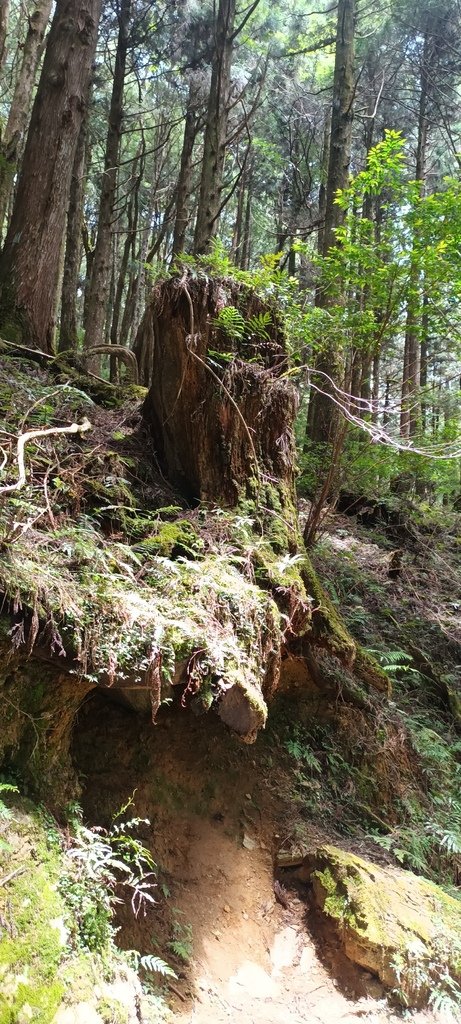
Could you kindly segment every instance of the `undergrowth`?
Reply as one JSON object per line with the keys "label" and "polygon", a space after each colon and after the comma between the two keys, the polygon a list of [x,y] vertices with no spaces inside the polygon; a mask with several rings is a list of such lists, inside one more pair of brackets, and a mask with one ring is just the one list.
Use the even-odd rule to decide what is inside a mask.
{"label": "undergrowth", "polygon": [[[141,993],[139,979],[127,973],[129,966],[156,980],[174,975],[173,969],[153,952],[144,956],[133,951],[127,956],[118,949],[114,910],[117,903],[125,902],[136,916],[154,902],[157,870],[150,851],[135,834],[143,821],[127,814],[133,804],[131,800],[115,816],[109,829],[89,828],[83,824],[81,810],[76,804],[68,808],[68,824],[64,828],[45,810],[20,797],[16,784],[1,782],[1,791],[5,799],[0,808],[0,862],[3,878],[0,893],[0,915],[5,924],[0,937],[0,1021],[4,1024],[31,1017],[40,1024],[51,1024],[58,1007],[91,1003],[103,1015],[103,986],[118,977],[126,979],[132,988],[134,1003]],[[144,993],[141,1019],[145,1024],[154,1024],[166,1018],[167,1011],[157,992],[152,999],[148,993]],[[113,995],[111,1022],[123,1024],[126,1010]]]}
{"label": "undergrowth", "polygon": [[[270,591],[256,579],[252,550],[258,545],[265,567],[273,564],[278,583],[294,584],[290,565],[279,565],[270,542],[276,527],[276,511],[269,511],[270,537],[259,536],[247,514],[221,514],[220,510],[185,511],[157,472],[132,405],[109,412],[94,405],[84,393],[68,384],[52,387],[42,372],[32,386],[24,363],[4,358],[5,372],[0,399],[0,409],[4,414],[4,480],[13,483],[16,436],[29,425],[57,426],[89,414],[93,425],[87,436],[34,438],[27,447],[27,486],[0,502],[0,589],[11,616],[9,639],[13,649],[29,655],[36,645],[48,646],[54,655],[68,658],[72,672],[90,682],[144,683],[151,690],[153,709],[171,695],[170,687],[182,673],[189,699],[202,700],[205,708],[216,705],[229,687],[238,686],[244,691],[263,725],[266,713],[262,692],[268,660],[281,641],[284,623]],[[306,597],[299,576],[296,585]]]}
{"label": "undergrowth", "polygon": [[353,634],[377,660],[393,685],[390,702],[366,702],[361,710],[353,709],[341,695],[333,706],[329,698],[314,698],[293,710],[287,703],[282,704],[271,725],[274,742],[281,744],[288,757],[292,779],[292,794],[299,811],[296,829],[301,840],[306,827],[316,823],[334,835],[368,843],[371,853],[378,848],[393,862],[444,885],[450,893],[459,898],[461,875],[461,722],[455,698],[461,652],[457,633],[451,624],[451,609],[458,599],[452,576],[458,572],[459,550],[452,545],[457,532],[451,529],[444,540],[433,512],[424,517],[420,510],[406,526],[415,538],[414,550],[405,552],[402,582],[392,583],[386,574],[390,553],[395,547],[395,539],[381,532],[383,526],[368,530],[344,518],[332,523],[318,545],[313,558],[332,599]]}

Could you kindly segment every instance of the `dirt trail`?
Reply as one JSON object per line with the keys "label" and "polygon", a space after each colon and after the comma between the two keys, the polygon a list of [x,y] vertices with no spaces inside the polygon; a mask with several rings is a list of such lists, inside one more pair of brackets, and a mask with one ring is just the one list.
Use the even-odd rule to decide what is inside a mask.
{"label": "dirt trail", "polygon": [[[275,777],[264,749],[239,745],[218,721],[198,719],[190,712],[165,714],[154,730],[150,722],[121,708],[95,699],[83,710],[75,733],[74,756],[85,779],[84,807],[90,821],[103,825],[134,792],[136,813],[150,819],[151,824],[142,837],[151,847],[171,894],[137,922],[128,912],[120,914],[120,944],[161,955],[172,963],[171,938],[191,939],[192,949],[188,967],[174,962],[180,978],[171,986],[172,1006],[178,1024],[223,1024],[227,1021],[260,1024],[396,1024],[403,1018],[390,1010],[379,982],[349,962],[331,935],[321,939],[305,887],[288,888],[288,907],[281,906],[274,894],[274,852],[283,843],[285,827],[293,811],[279,799],[282,780],[279,764]],[[440,1018],[430,1012],[411,1015],[412,1024],[432,1024]]]}
{"label": "dirt trail", "polygon": [[[219,833],[219,825],[197,824],[189,833],[190,882],[177,897],[178,905],[191,925],[194,938],[192,969],[196,992],[190,1004],[176,1003],[177,1020],[183,1024],[223,1024],[229,1020],[255,1024],[352,1024],[363,1021],[373,1024],[395,1024],[403,1019],[390,1011],[379,981],[345,961],[339,949],[330,944],[323,949],[324,960],[329,962],[338,980],[334,981],[332,975],[320,958],[309,930],[310,911],[306,902],[293,892],[288,892],[289,908],[282,908],[274,897],[272,859],[266,850],[256,847],[249,851]],[[414,1024],[428,1024],[438,1019],[434,1014],[418,1013],[410,1017]],[[254,831],[252,841],[259,842]]]}

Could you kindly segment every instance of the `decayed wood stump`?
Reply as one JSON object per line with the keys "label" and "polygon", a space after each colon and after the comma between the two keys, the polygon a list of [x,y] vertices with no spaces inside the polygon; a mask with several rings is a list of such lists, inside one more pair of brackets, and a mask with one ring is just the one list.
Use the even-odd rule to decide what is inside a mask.
{"label": "decayed wood stump", "polygon": [[[244,495],[255,496],[260,482],[286,485],[291,495],[293,488],[294,449],[292,428],[297,403],[296,390],[281,376],[286,367],[285,341],[276,311],[253,292],[233,282],[197,277],[188,273],[160,283],[156,286],[140,326],[135,344],[141,378],[150,388],[142,410],[152,432],[155,451],[165,476],[190,501],[208,501],[232,507]],[[243,317],[238,333],[226,330],[217,322],[224,307],[234,307]]]}

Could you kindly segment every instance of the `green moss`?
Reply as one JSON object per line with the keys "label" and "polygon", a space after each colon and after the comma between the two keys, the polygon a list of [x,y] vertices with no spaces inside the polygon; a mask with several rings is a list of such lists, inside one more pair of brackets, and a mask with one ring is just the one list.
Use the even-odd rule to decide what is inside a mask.
{"label": "green moss", "polygon": [[[59,924],[65,916],[65,909],[57,891],[60,865],[58,855],[48,844],[41,818],[22,815],[22,819],[10,837],[10,849],[6,855],[0,850],[0,862],[5,875],[11,868],[11,861],[18,861],[19,873],[0,892],[0,909],[3,917],[10,922],[10,934],[4,934],[0,943],[0,974],[1,978],[0,1021],[16,1021],[22,1008],[28,1005],[35,1011],[33,1019],[43,1024],[50,1024],[65,991],[61,980],[56,980],[59,966],[63,958],[63,949]],[[21,848],[28,852],[21,856]]]}
{"label": "green moss", "polygon": [[[2,817],[2,843],[0,847],[0,873],[4,883],[0,888],[0,918],[2,925],[0,944],[0,1024],[14,1024],[31,1019],[38,1024],[51,1024],[58,1009],[87,1003],[96,1009],[95,991],[99,988],[100,998],[97,1008],[105,1020],[118,1024],[125,1024],[136,1008],[139,984],[123,957],[115,948],[113,928],[106,936],[104,947],[98,952],[83,951],[78,936],[82,910],[81,905],[75,906],[71,898],[73,886],[85,883],[87,897],[97,904],[101,894],[96,895],[95,889],[104,883],[95,879],[90,863],[83,859],[76,869],[76,861],[66,856],[61,836],[52,818],[29,802],[11,794],[9,798],[9,816]],[[117,981],[132,982],[132,1006],[129,1010],[117,997]],[[157,1021],[161,1016],[150,1012],[142,1019]],[[113,993],[106,988],[108,981],[115,981]],[[112,895],[108,890],[104,898],[108,906]],[[150,999],[142,997],[147,1007]]]}
{"label": "green moss", "polygon": [[168,558],[191,557],[197,558],[204,550],[204,541],[199,536],[189,521],[181,519],[173,522],[160,522],[156,533],[135,546],[135,550],[144,555],[157,555]]}
{"label": "green moss", "polygon": [[389,695],[390,691],[390,680],[371,655],[362,648],[352,637],[330,598],[326,594],[307,555],[298,569],[307,591],[313,602],[312,628],[313,632],[313,642],[323,647],[354,672],[360,682]]}
{"label": "green moss", "polygon": [[347,900],[345,895],[340,893],[335,878],[328,867],[323,871],[319,871],[312,873],[318,884],[318,885],[324,892],[323,911],[330,917],[334,918],[338,923],[342,924],[345,919],[347,910]]}
{"label": "green moss", "polygon": [[306,554],[300,567],[300,574],[306,589],[313,602],[313,629],[315,640],[323,643],[329,652],[352,665],[356,651],[356,645],[330,599],[325,592],[309,559]]}
{"label": "green moss", "polygon": [[129,1012],[126,1006],[123,1006],[118,1000],[106,998],[102,998],[97,1005],[97,1011],[100,1015],[104,1024],[128,1024],[129,1018]]}
{"label": "green moss", "polygon": [[325,846],[316,851],[311,876],[317,901],[323,912],[334,921],[345,944],[345,951],[350,958],[376,972],[389,987],[399,985],[403,1000],[410,1005],[419,1005],[443,976],[451,976],[456,984],[460,983],[461,943],[461,904],[446,894],[438,886],[409,872],[377,866],[337,847]]}

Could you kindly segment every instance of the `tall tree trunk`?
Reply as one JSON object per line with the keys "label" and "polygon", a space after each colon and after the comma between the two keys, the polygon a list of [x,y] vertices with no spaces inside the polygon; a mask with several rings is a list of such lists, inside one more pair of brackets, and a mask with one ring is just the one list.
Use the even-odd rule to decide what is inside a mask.
{"label": "tall tree trunk", "polygon": [[421,410],[421,426],[423,431],[426,431],[427,422],[428,406],[426,390],[428,381],[429,343],[430,343],[429,328],[429,301],[427,292],[423,285],[424,292],[423,297],[422,330],[421,341],[420,374],[420,387],[422,395]]}
{"label": "tall tree trunk", "polygon": [[317,244],[318,252],[322,255],[324,251],[325,224],[326,206],[326,191],[329,161],[329,148],[330,140],[331,120],[330,113],[325,113],[324,130],[322,148],[320,162],[320,180],[318,201],[319,211],[319,218],[318,239]]}
{"label": "tall tree trunk", "polygon": [[201,177],[194,243],[194,253],[202,253],[208,249],[217,229],[220,210],[229,108],[229,100],[236,6],[236,0],[220,0],[215,23],[215,48],[213,56],[210,91],[208,103]]}
{"label": "tall tree trunk", "polygon": [[[420,428],[421,414],[419,397],[421,356],[421,311],[422,303],[420,273],[416,261],[412,258],[408,294],[401,404],[400,434],[404,437],[414,437]],[[425,187],[428,132],[428,107],[431,76],[435,69],[431,67],[429,34],[426,32],[422,58],[415,175],[420,185],[420,194],[424,194]]]}
{"label": "tall tree trunk", "polygon": [[131,0],[121,0],[119,19],[119,29],[106,145],[104,171],[102,179],[98,221],[98,230],[92,265],[86,309],[85,330],[85,347],[91,347],[102,343],[104,338],[104,326],[106,317],[111,279],[111,243],[113,231],[113,221],[117,184],[120,143],[123,120],[123,99],[131,13]]}
{"label": "tall tree trunk", "polygon": [[63,277],[61,304],[59,351],[69,351],[76,350],[78,343],[77,295],[82,249],[82,235],[83,211],[87,158],[87,118],[85,115],[81,125],[72,174],[66,233],[66,244]]}
{"label": "tall tree trunk", "polygon": [[[373,341],[370,340],[366,349],[361,352],[360,397],[369,403],[371,396],[371,374],[374,346]],[[370,110],[365,130],[365,138],[366,164],[373,145],[374,119]],[[368,193],[364,197],[362,213],[364,222],[373,223],[374,204],[372,196]],[[370,306],[370,287],[369,282],[365,281],[360,295],[361,310],[367,310]],[[360,414],[360,407],[357,412],[365,419],[370,419],[370,412],[364,406]],[[378,241],[379,235],[379,227],[376,221],[373,225],[374,238]],[[364,440],[364,433],[359,433],[359,438]],[[373,97],[371,110],[374,109],[375,101]]]}
{"label": "tall tree trunk", "polygon": [[[111,340],[110,336],[115,294],[115,280],[116,266],[118,255],[118,235],[113,233],[110,240],[110,270],[109,283],[107,293],[107,301],[104,322],[104,339],[103,343],[110,346]],[[117,371],[116,360],[111,361],[111,380],[113,379],[112,374]]]}
{"label": "tall tree trunk", "polygon": [[247,190],[245,216],[243,231],[243,236],[241,249],[240,268],[244,270],[248,270],[250,265],[251,251],[251,211],[253,192],[253,166],[251,162],[248,168]]}
{"label": "tall tree trunk", "polygon": [[242,247],[244,216],[244,212],[247,178],[247,170],[245,168],[242,174],[238,190],[237,205],[232,237],[231,250],[231,257],[234,263],[238,264]]}
{"label": "tall tree trunk", "polygon": [[[131,271],[119,335],[119,344],[123,346],[133,344],[147,299],[145,284],[148,277],[146,270],[146,265],[149,261],[152,250],[149,251],[149,236],[155,202],[155,185],[151,190],[148,204],[143,216],[144,226],[141,236],[141,241],[137,251],[133,253],[133,260],[137,269]],[[169,213],[167,208],[165,216]]]}
{"label": "tall tree trunk", "polygon": [[190,199],[192,191],[192,160],[194,146],[199,126],[198,89],[197,84],[192,81],[190,84],[185,123],[180,168],[176,193],[176,206],[172,250],[174,256],[184,250],[186,233],[190,219]]}
{"label": "tall tree trunk", "polygon": [[10,0],[0,0],[0,71],[3,66],[7,54],[6,47],[6,41],[8,26]]}
{"label": "tall tree trunk", "polygon": [[379,421],[379,400],[380,378],[380,369],[381,359],[380,352],[378,349],[373,356],[372,381],[372,422],[376,425]]}
{"label": "tall tree trunk", "polygon": [[[304,539],[307,547],[313,542],[321,517],[323,507],[336,486],[340,458],[346,433],[340,409],[336,403],[335,388],[342,385],[344,378],[344,355],[336,339],[328,342],[319,354],[315,364],[307,418],[305,451],[310,453],[313,461],[314,495],[304,532]],[[344,213],[335,202],[337,190],[347,188],[351,155],[353,102],[355,89],[354,60],[355,0],[339,0],[338,9],[332,112],[325,208],[325,217],[322,241],[324,257],[337,245],[335,230],[343,223]],[[324,286],[316,289],[315,302],[317,307],[327,309],[339,300]]]}
{"label": "tall tree trunk", "polygon": [[[331,128],[323,237],[323,256],[336,245],[335,229],[341,225],[344,215],[339,206],[334,203],[338,189],[345,189],[348,183],[351,151],[353,104],[355,86],[354,71],[354,40],[355,0],[339,0],[336,45]],[[343,377],[343,356],[338,346],[332,342],[323,349],[316,362],[315,369],[320,373],[316,379],[323,394],[314,390],[309,406],[309,441],[316,443],[334,445],[338,434],[340,413],[330,397],[334,390],[334,384],[340,385]],[[330,292],[325,287],[317,289],[316,305],[321,308],[328,308],[332,301]]]}
{"label": "tall tree trunk", "polygon": [[127,228],[122,253],[115,292],[110,338],[111,345],[120,344],[119,337],[119,328],[122,299],[125,288],[128,267],[130,256],[134,261],[139,212],[139,191],[143,178],[145,166],[145,143],[144,137],[141,146],[134,158],[132,168],[132,184],[127,213]]}
{"label": "tall tree trunk", "polygon": [[75,153],[87,96],[88,83],[95,52],[101,0],[57,0],[38,88],[33,108],[11,222],[0,261],[0,329],[8,336],[26,340],[28,346],[51,352],[59,273],[59,261],[69,199],[70,184]]}
{"label": "tall tree trunk", "polygon": [[30,114],[37,71],[43,49],[45,33],[49,20],[53,0],[36,0],[35,7],[28,19],[28,28],[22,49],[22,58],[11,105],[3,134],[0,153],[0,233],[3,227],[8,210],[14,177],[18,166]]}

